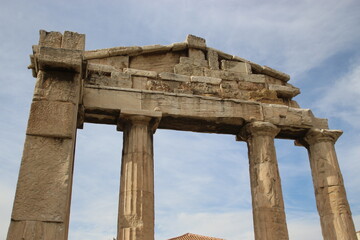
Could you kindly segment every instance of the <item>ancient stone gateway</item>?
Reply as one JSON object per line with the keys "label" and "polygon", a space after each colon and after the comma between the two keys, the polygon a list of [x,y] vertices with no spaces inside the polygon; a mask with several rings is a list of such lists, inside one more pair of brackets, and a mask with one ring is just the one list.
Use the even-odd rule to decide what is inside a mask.
{"label": "ancient stone gateway", "polygon": [[189,35],[186,41],[165,46],[157,45],[138,47],[118,47],[84,52],[85,36],[74,32],[63,33],[40,31],[40,44],[33,46],[30,68],[37,80],[29,118],[23,155],[7,240],[33,239],[38,240],[67,240],[68,230],[76,131],[85,122],[117,125],[117,129],[124,132],[118,223],[118,240],[154,240],[154,184],[153,161],[153,135],[157,128],[228,134],[233,134],[241,141],[246,141],[248,146],[255,240],[288,240],[288,233],[280,180],[273,138],[292,139],[308,149],[317,205],[324,239],[331,240],[337,239],[356,240],[356,234],[345,190],[334,147],[335,142],[342,132],[328,129],[327,120],[314,117],[310,110],[301,108],[292,99],[300,90],[287,83],[290,78],[287,74],[208,47],[204,39]]}

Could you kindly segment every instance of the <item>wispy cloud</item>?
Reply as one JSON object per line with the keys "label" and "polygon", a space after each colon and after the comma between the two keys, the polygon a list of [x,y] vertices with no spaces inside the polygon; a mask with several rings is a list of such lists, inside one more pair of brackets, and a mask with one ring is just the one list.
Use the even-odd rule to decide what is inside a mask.
{"label": "wispy cloud", "polygon": [[341,78],[331,84],[327,85],[322,89],[323,95],[314,105],[317,110],[327,116],[340,119],[346,122],[355,128],[359,128],[358,122],[360,121],[360,59],[356,59],[352,64],[347,73]]}

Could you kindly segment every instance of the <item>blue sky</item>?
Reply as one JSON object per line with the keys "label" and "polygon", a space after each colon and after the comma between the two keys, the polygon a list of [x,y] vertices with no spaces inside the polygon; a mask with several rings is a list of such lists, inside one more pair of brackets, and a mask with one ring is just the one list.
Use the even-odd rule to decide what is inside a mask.
{"label": "blue sky", "polygon": [[[317,117],[329,118],[330,129],[343,129],[345,134],[337,141],[336,148],[356,228],[360,231],[360,124],[360,13],[360,2],[356,0],[309,0],[289,1],[283,0],[261,1],[226,0],[220,1],[160,0],[106,1],[82,0],[64,1],[40,1],[2,0],[0,11],[0,81],[1,85],[0,92],[0,239],[4,239],[8,228],[24,140],[27,121],[35,80],[27,68],[32,45],[38,44],[38,30],[59,31],[69,30],[86,34],[86,50],[119,46],[161,44],[167,44],[183,41],[188,33],[205,38],[209,46],[291,74],[291,83],[301,89],[302,93],[295,98],[302,108],[311,108]],[[155,135],[156,239],[163,240],[189,232],[233,240],[251,240],[253,236],[247,152],[245,143],[235,141],[234,136],[158,130]],[[69,239],[110,240],[116,235],[116,226],[120,167],[122,144],[122,133],[116,131],[115,126],[85,124],[84,129],[78,131],[70,231]],[[304,148],[294,146],[292,141],[276,140],[277,152],[285,202],[290,239],[299,240],[303,239],[316,240],[321,239],[319,218],[317,214],[307,153]]]}

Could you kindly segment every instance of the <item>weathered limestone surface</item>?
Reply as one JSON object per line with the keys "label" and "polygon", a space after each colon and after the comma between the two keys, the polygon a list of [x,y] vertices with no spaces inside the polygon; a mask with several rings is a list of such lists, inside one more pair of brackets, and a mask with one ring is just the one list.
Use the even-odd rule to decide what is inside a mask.
{"label": "weathered limestone surface", "polygon": [[[319,119],[315,118],[310,110],[306,109],[291,108],[286,106],[278,105],[261,104],[256,102],[224,99],[220,101],[216,97],[196,96],[190,96],[187,94],[158,92],[152,91],[129,89],[121,89],[106,87],[91,86],[87,85],[84,90],[84,106],[88,109],[118,109],[131,108],[139,110],[153,110],[158,107],[166,116],[171,117],[171,121],[175,119],[186,119],[194,121],[198,119],[214,123],[223,123],[228,119],[243,119],[246,121],[256,120],[257,121],[268,121],[285,129],[281,133],[282,138],[289,138],[293,139],[295,135],[303,134],[312,126],[316,127],[327,128],[327,121],[321,122]],[[239,128],[239,123],[234,123],[233,128],[219,129],[221,128],[209,128],[206,132],[216,132],[227,133],[236,135]],[[181,127],[185,130],[195,130],[191,125],[191,121],[184,121]],[[100,118],[106,117],[106,112],[102,111],[98,116]],[[172,128],[170,124],[165,127],[172,129],[177,129],[180,127]],[[167,120],[163,118],[160,128]],[[92,118],[93,122],[98,122],[96,118]],[[116,115],[114,116],[112,122],[115,122]],[[112,118],[109,114],[108,117]]]}
{"label": "weathered limestone surface", "polygon": [[[128,56],[123,56],[119,55],[121,56],[115,56],[103,58],[96,58],[87,60],[88,64],[88,70],[89,68],[89,63],[99,64],[109,66],[118,70],[121,70],[129,67],[129,61],[130,57]],[[85,59],[86,55],[86,53],[84,56]]]}
{"label": "weathered limestone surface", "polygon": [[186,39],[186,41],[189,47],[192,48],[201,49],[205,50],[206,48],[206,40],[203,38],[192,35],[188,35]]}
{"label": "weathered limestone surface", "polygon": [[310,129],[304,139],[306,141],[309,155],[315,193],[318,212],[319,212],[323,236],[325,240],[340,239],[357,240],[354,224],[352,219],[351,212],[347,199],[344,185],[334,146],[335,142],[342,133],[343,131],[319,129]]}
{"label": "weathered limestone surface", "polygon": [[13,219],[18,221],[23,220],[50,222],[66,222],[67,214],[66,208],[69,195],[72,171],[73,146],[74,142],[72,139],[37,136],[27,136],[24,148],[23,158],[20,171],[17,191],[12,216]]}
{"label": "weathered limestone surface", "polygon": [[80,100],[81,84],[82,51],[84,46],[84,35],[67,32],[63,35],[59,33],[40,31],[39,52],[34,52],[37,64],[37,82],[35,88],[33,102],[31,107],[24,149],[12,214],[7,240],[35,239],[40,240],[67,240],[72,182],[74,152],[76,133],[78,105]]}
{"label": "weathered limestone surface", "polygon": [[77,111],[76,105],[72,103],[67,102],[47,101],[34,101],[31,107],[27,130],[27,135],[34,135],[48,137],[71,138],[73,137],[74,133],[73,133],[76,122],[73,121],[75,117],[76,119]]}
{"label": "weathered limestone surface", "polygon": [[[118,235],[117,239],[122,240],[150,240],[154,239],[154,176],[153,153],[153,134],[152,117],[143,115],[135,115],[131,113],[123,113],[119,116],[123,122],[122,131],[123,129],[123,150],[121,170],[120,196],[119,207],[118,230]],[[154,116],[161,117],[161,113],[155,111]]]}
{"label": "weathered limestone surface", "polygon": [[222,60],[221,63],[221,67],[223,70],[227,70],[229,71],[245,73],[250,74],[252,73],[251,69],[251,65],[249,63],[243,62],[234,61]]}
{"label": "weathered limestone surface", "polygon": [[41,239],[39,240],[62,239],[68,239],[63,237],[67,235],[67,230],[62,223],[51,222],[29,221],[12,221],[9,230],[7,238],[9,240],[36,240]]}
{"label": "weathered limestone surface", "polygon": [[250,167],[250,176],[252,199],[253,215],[255,238],[257,240],[267,239],[268,240],[285,240],[289,239],[288,234],[280,178],[276,156],[274,143],[274,139],[280,130],[274,124],[263,122],[254,122],[245,126],[240,136],[247,142]]}
{"label": "weathered limestone surface", "polygon": [[129,67],[132,68],[136,69],[153,71],[160,72],[173,72],[174,66],[179,63],[179,58],[186,55],[184,54],[186,53],[178,52],[165,52],[167,53],[152,54],[142,55],[131,57]]}

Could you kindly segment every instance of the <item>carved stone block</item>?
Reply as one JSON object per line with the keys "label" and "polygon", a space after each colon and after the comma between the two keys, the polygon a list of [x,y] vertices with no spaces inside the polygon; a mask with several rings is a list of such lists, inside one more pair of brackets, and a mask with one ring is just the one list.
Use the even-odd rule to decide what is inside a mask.
{"label": "carved stone block", "polygon": [[39,66],[39,70],[57,70],[74,71],[80,73],[82,66],[82,52],[78,50],[73,50],[56,48],[44,47],[40,47],[40,51],[37,59]]}
{"label": "carved stone block", "polygon": [[200,37],[199,37],[192,35],[188,35],[186,39],[186,41],[190,49],[191,48],[206,49],[206,40]]}
{"label": "carved stone block", "polygon": [[221,63],[221,68],[222,70],[226,70],[230,71],[243,73],[250,74],[252,73],[250,64],[243,62],[234,61],[222,60]]}
{"label": "carved stone block", "polygon": [[76,117],[77,111],[75,105],[72,103],[63,102],[45,101],[34,101],[31,106],[30,115],[28,123],[27,134],[29,135],[44,136],[49,137],[70,138],[74,138],[74,127],[76,123]]}
{"label": "carved stone block", "polygon": [[62,39],[62,34],[59,32],[48,32],[44,30],[40,30],[39,46],[42,47],[46,47],[59,48],[61,47]]}
{"label": "carved stone block", "polygon": [[80,34],[75,32],[65,31],[63,37],[62,36],[62,41],[61,48],[71,49],[80,50],[85,50],[85,34]]}
{"label": "carved stone block", "polygon": [[12,220],[29,220],[49,222],[66,222],[66,213],[68,212],[70,193],[72,178],[72,169],[73,165],[72,160],[74,140],[70,139],[35,136],[27,136],[26,138],[16,194],[14,204],[14,209],[12,215]]}
{"label": "carved stone block", "polygon": [[219,64],[218,53],[215,51],[210,49],[210,50],[207,51],[207,56],[209,67],[210,69],[215,70],[219,70]]}
{"label": "carved stone block", "polygon": [[45,72],[40,70],[37,76],[37,78],[34,93],[34,100],[43,100],[54,101],[71,102],[77,104],[79,100],[80,90],[80,78],[79,74],[75,74],[71,72],[65,72],[61,73],[56,71],[51,72],[47,71]]}
{"label": "carved stone block", "polygon": [[204,68],[197,66],[196,66],[189,64],[176,64],[174,68],[174,72],[177,74],[192,76],[203,76],[204,74]]}

